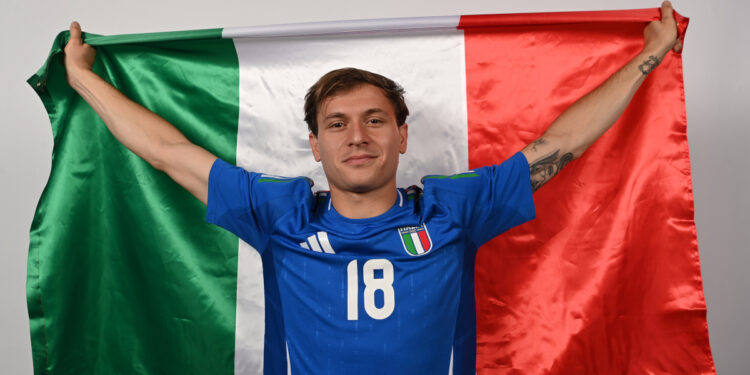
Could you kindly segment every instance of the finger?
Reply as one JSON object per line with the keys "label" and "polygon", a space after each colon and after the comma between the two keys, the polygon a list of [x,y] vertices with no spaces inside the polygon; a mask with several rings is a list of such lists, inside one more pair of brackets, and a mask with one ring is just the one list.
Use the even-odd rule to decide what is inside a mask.
{"label": "finger", "polygon": [[672,5],[670,1],[665,1],[662,3],[661,10],[661,14],[662,20],[661,18],[662,23],[666,22],[673,21],[673,9]]}
{"label": "finger", "polygon": [[70,39],[73,40],[81,40],[81,32],[82,34],[81,28],[79,23],[75,21],[73,21],[70,26]]}
{"label": "finger", "polygon": [[681,51],[682,47],[682,43],[678,40],[675,44],[673,48],[673,51],[677,53],[679,53]]}

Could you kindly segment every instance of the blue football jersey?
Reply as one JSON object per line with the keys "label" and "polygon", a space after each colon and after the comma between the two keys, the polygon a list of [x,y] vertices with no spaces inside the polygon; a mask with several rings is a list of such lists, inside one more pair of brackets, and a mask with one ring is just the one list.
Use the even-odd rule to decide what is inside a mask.
{"label": "blue football jersey", "polygon": [[481,168],[459,174],[424,176],[422,188],[398,189],[396,203],[386,212],[373,218],[351,219],[338,214],[327,192],[312,193],[309,180],[303,177],[289,178],[252,173],[217,159],[210,172],[207,220],[231,231],[258,250],[263,260],[267,304],[265,374],[286,374],[288,365],[292,374],[475,374],[476,332],[474,293],[474,259],[479,246],[512,227],[532,219],[535,215],[527,161],[520,152],[500,165]]}

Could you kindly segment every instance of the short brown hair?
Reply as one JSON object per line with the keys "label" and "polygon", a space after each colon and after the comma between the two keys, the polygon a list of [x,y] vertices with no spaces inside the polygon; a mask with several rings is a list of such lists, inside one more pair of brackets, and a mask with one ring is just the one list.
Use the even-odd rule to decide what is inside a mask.
{"label": "short brown hair", "polygon": [[393,106],[398,126],[404,125],[409,112],[404,99],[404,91],[402,87],[392,80],[376,73],[354,68],[342,68],[327,73],[318,80],[306,93],[304,107],[305,115],[304,119],[311,133],[317,136],[318,132],[317,116],[319,107],[325,99],[335,95],[355,88],[364,84],[369,84],[381,89],[383,93]]}

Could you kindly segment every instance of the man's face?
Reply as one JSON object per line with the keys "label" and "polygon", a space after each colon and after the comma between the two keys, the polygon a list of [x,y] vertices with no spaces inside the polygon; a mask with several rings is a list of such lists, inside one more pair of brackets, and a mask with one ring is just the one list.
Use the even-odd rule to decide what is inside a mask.
{"label": "man's face", "polygon": [[310,135],[310,144],[316,161],[321,161],[332,191],[338,190],[363,193],[390,186],[395,187],[396,173],[400,154],[406,152],[407,142],[407,124],[398,127],[392,104],[379,88],[368,84],[364,84],[355,88],[328,98],[321,105],[318,111],[318,136]]}

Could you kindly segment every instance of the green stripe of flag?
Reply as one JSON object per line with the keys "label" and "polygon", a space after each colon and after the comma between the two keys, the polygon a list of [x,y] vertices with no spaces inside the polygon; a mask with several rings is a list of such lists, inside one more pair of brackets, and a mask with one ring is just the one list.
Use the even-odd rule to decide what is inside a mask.
{"label": "green stripe of flag", "polygon": [[[155,170],[116,141],[90,107],[67,85],[61,60],[66,34],[59,34],[46,63],[29,81],[39,94],[49,114],[54,136],[52,172],[33,219],[28,262],[27,295],[35,373],[113,374],[117,373],[180,374],[233,374],[234,367],[237,250],[238,244],[236,236],[204,222],[205,206],[161,172]],[[216,31],[98,38],[97,57],[93,70],[131,98],[173,123],[192,141],[230,162],[235,163],[239,92],[238,58],[231,40],[205,39]],[[52,218],[71,218],[62,223]]]}
{"label": "green stripe of flag", "polygon": [[[93,46],[121,45],[122,44],[140,44],[149,43],[192,40],[207,39],[222,39],[223,28],[208,29],[164,32],[127,34],[109,36],[105,36],[88,33],[83,33],[83,38],[85,42]],[[26,81],[37,91],[46,107],[51,97],[46,89],[46,82],[49,75],[48,70],[51,62],[55,62],[62,63],[61,55],[65,45],[69,37],[69,31],[62,31],[56,37],[47,59],[40,69],[31,77]]]}
{"label": "green stripe of flag", "polygon": [[156,42],[166,42],[184,40],[217,39],[221,39],[223,29],[218,28],[208,29],[164,32],[147,33],[127,34],[108,36],[104,36],[93,34],[84,34],[84,41],[93,46],[98,46],[122,44],[138,44]]}
{"label": "green stripe of flag", "polygon": [[402,237],[404,241],[405,247],[406,245],[407,251],[411,254],[416,255],[418,254],[415,246],[409,233],[402,233]]}

